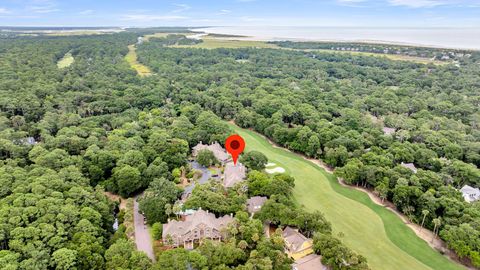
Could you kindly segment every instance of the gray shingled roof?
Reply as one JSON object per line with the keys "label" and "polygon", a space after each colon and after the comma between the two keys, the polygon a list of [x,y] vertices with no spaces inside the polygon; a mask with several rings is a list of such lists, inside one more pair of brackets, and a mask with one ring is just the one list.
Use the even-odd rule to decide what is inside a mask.
{"label": "gray shingled roof", "polygon": [[236,165],[233,164],[233,162],[230,162],[225,164],[223,185],[228,188],[228,187],[232,187],[236,184],[243,181],[245,179],[246,175],[246,167],[238,161]]}
{"label": "gray shingled roof", "polygon": [[403,163],[402,161],[401,165],[402,167],[412,170],[415,174],[417,171],[417,169],[413,163]]}
{"label": "gray shingled roof", "polygon": [[323,270],[328,268],[321,263],[321,256],[315,254],[311,254],[297,260],[293,265],[292,263],[292,269],[295,270]]}
{"label": "gray shingled roof", "polygon": [[230,158],[230,156],[223,148],[218,142],[214,142],[214,143],[210,145],[206,145],[201,142],[194,147],[193,147],[192,151],[192,155],[195,157],[197,156],[198,152],[205,149],[210,150],[219,161],[224,163],[228,161]]}
{"label": "gray shingled roof", "polygon": [[163,228],[162,237],[165,238],[169,235],[174,239],[179,239],[179,242],[183,242],[183,240],[189,240],[183,238],[190,237],[197,227],[203,227],[211,229],[210,233],[214,236],[218,237],[220,231],[233,221],[233,217],[227,215],[219,218],[216,218],[214,214],[200,209],[191,215],[186,216],[185,221],[181,221],[171,220],[167,224],[163,224]]}
{"label": "gray shingled roof", "polygon": [[249,213],[255,213],[259,211],[263,205],[267,200],[267,197],[257,196],[256,196],[249,198],[247,201],[247,209]]}
{"label": "gray shingled roof", "polygon": [[310,240],[296,230],[288,226],[283,230],[283,231],[282,235],[286,243],[287,249],[291,252],[297,252],[301,250],[303,243],[304,243]]}

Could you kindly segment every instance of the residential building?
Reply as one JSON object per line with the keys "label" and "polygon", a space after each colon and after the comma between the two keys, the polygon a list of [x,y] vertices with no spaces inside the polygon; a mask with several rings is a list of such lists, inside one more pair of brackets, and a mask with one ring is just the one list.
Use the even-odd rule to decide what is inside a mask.
{"label": "residential building", "polygon": [[411,170],[412,172],[417,173],[417,169],[413,163],[403,163],[402,161],[401,166],[403,167]]}
{"label": "residential building", "polygon": [[253,214],[261,210],[261,208],[266,201],[267,201],[267,197],[257,196],[256,196],[249,198],[247,201],[247,209],[248,213]]}
{"label": "residential building", "polygon": [[321,263],[321,256],[315,254],[311,254],[295,261],[296,262],[292,264],[292,270],[327,270],[328,268]]}
{"label": "residential building", "polygon": [[480,200],[480,189],[478,188],[474,188],[468,185],[464,185],[460,190],[465,200],[466,201],[470,203],[476,201]]}
{"label": "residential building", "polygon": [[286,248],[286,252],[288,256],[296,260],[300,259],[308,255],[313,253],[313,240],[306,237],[297,231],[297,230],[287,226],[283,231],[282,236],[283,236]]}
{"label": "residential building", "polygon": [[396,131],[396,129],[395,128],[383,127],[383,131],[385,135],[391,135],[395,133]]}
{"label": "residential building", "polygon": [[236,165],[235,166],[233,162],[227,162],[225,166],[223,178],[223,185],[227,188],[235,186],[238,183],[243,181],[246,177],[246,167],[238,161]]}
{"label": "residential building", "polygon": [[168,224],[163,224],[162,240],[165,245],[169,245],[175,247],[183,247],[186,249],[193,249],[195,243],[198,243],[205,239],[216,240],[220,241],[226,237],[225,229],[227,228],[228,224],[234,220],[232,216],[224,216],[217,219],[213,213],[199,209],[199,210],[192,214],[186,216],[184,221],[169,220]]}
{"label": "residential building", "polygon": [[212,152],[219,162],[224,163],[228,162],[231,158],[230,156],[218,142],[214,142],[214,143],[210,145],[204,144],[201,142],[192,148],[192,154],[195,158],[197,156],[199,151],[204,150],[209,150]]}

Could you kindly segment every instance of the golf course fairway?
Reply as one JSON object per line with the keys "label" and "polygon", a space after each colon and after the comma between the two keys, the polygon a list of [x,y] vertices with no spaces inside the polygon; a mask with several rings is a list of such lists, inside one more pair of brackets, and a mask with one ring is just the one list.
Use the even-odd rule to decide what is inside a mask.
{"label": "golf course fairway", "polygon": [[430,247],[426,242],[421,239],[393,213],[387,209],[372,202],[367,194],[357,190],[341,186],[335,177],[313,163],[296,154],[283,149],[274,147],[262,136],[252,131],[240,128],[229,123],[230,128],[236,133],[243,137],[246,143],[246,151],[256,150],[261,152],[267,156],[270,161],[283,168],[296,179],[294,191],[294,196],[299,205],[310,211],[320,210],[331,223],[335,235],[342,231],[344,235],[340,239],[355,251],[366,257],[371,268],[377,270],[444,269],[465,269],[464,267],[451,261]]}

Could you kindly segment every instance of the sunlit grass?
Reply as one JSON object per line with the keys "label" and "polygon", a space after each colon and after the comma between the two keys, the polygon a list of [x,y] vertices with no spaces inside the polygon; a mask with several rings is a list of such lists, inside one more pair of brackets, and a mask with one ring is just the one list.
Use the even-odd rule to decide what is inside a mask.
{"label": "sunlit grass", "polygon": [[125,60],[129,63],[132,68],[135,69],[140,76],[148,76],[152,74],[151,70],[146,66],[138,62],[137,58],[136,49],[135,45],[129,45],[128,47],[129,51],[127,55],[125,56]]}
{"label": "sunlit grass", "polygon": [[256,48],[279,48],[277,45],[268,43],[263,41],[243,40],[238,40],[222,39],[218,38],[202,37],[203,42],[193,45],[175,45],[170,47],[183,48],[202,48],[206,49],[229,48],[247,48],[251,47]]}
{"label": "sunlit grass", "polygon": [[75,60],[74,58],[70,52],[69,52],[65,54],[64,57],[57,62],[57,67],[61,69],[66,68],[73,64]]}

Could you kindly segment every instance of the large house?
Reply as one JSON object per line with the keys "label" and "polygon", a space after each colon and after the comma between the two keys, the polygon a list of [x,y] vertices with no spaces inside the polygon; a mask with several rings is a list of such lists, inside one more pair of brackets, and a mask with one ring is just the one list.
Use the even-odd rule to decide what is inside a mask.
{"label": "large house", "polygon": [[286,250],[287,255],[295,260],[300,259],[308,255],[313,253],[313,240],[306,237],[293,228],[287,226],[283,231],[282,235],[284,239]]}
{"label": "large house", "polygon": [[234,220],[232,216],[224,216],[217,219],[214,214],[200,209],[193,214],[185,216],[185,220],[183,221],[170,220],[167,224],[163,224],[162,240],[164,244],[174,247],[183,247],[186,249],[194,249],[194,243],[198,243],[204,239],[216,240],[220,241],[226,237],[224,229],[225,230],[228,224]]}
{"label": "large house", "polygon": [[300,259],[296,260],[294,264],[292,264],[292,269],[295,270],[324,270],[329,269],[321,263],[321,256],[314,254],[310,254]]}
{"label": "large house", "polygon": [[237,183],[241,182],[245,179],[246,175],[246,167],[238,161],[236,165],[235,166],[233,162],[228,162],[230,163],[226,163],[224,171],[223,180],[223,185],[227,188],[235,186]]}
{"label": "large house", "polygon": [[248,213],[252,214],[252,215],[261,210],[261,208],[266,201],[267,201],[267,197],[259,196],[255,196],[250,198],[247,200],[247,209]]}
{"label": "large house", "polygon": [[212,152],[219,162],[225,163],[229,161],[231,158],[230,156],[218,142],[214,142],[214,143],[210,145],[204,144],[201,142],[192,148],[192,154],[195,158],[197,156],[199,151],[204,150],[208,150]]}
{"label": "large house", "polygon": [[478,188],[474,188],[468,185],[464,185],[460,190],[465,200],[466,201],[470,203],[475,201],[480,200],[480,189]]}

